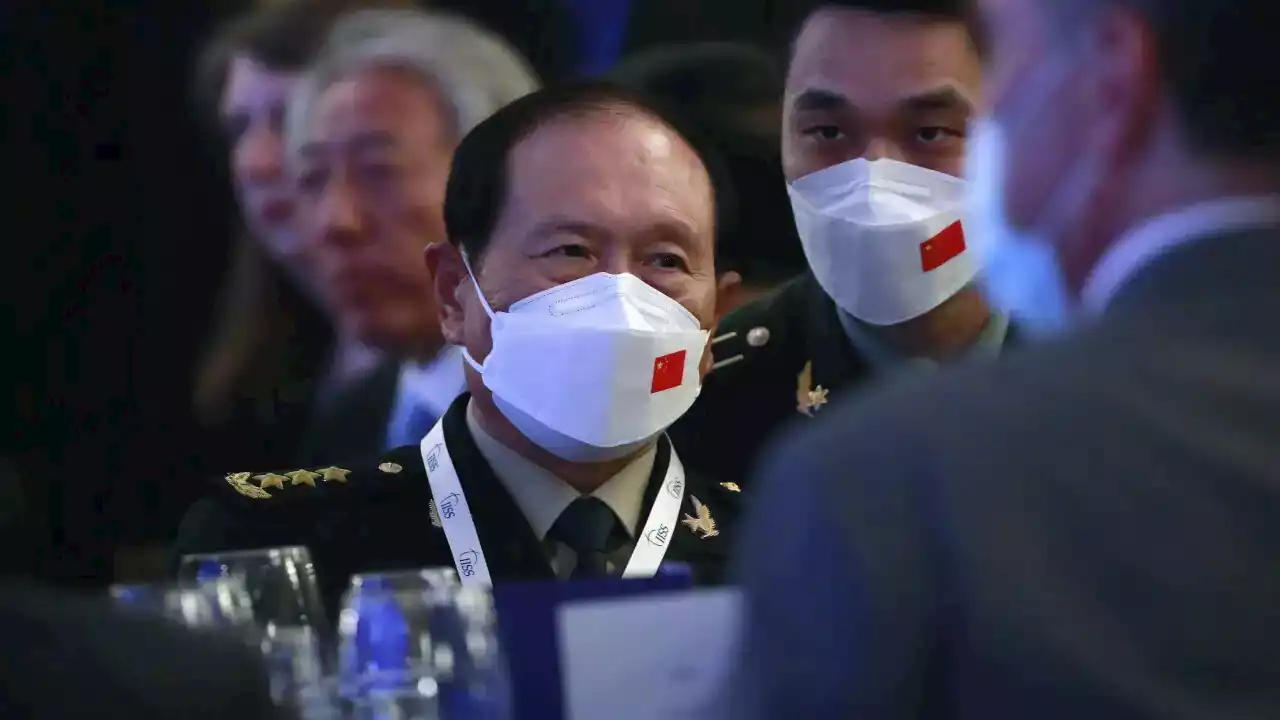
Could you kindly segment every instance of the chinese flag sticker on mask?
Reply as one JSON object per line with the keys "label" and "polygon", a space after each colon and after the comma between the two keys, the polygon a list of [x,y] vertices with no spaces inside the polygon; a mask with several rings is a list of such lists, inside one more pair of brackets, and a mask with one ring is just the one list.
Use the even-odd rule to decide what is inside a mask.
{"label": "chinese flag sticker on mask", "polygon": [[686,353],[684,349],[655,358],[651,387],[651,394],[673,389],[682,385],[685,365]]}
{"label": "chinese flag sticker on mask", "polygon": [[939,268],[965,251],[966,245],[962,224],[958,221],[949,225],[936,235],[920,244],[921,265],[923,272],[930,272]]}

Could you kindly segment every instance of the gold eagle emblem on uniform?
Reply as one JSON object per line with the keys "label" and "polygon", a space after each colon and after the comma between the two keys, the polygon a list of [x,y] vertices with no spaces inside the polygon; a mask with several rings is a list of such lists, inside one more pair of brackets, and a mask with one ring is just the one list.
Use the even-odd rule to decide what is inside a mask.
{"label": "gold eagle emblem on uniform", "polygon": [[696,534],[701,533],[700,538],[705,539],[719,535],[716,523],[708,507],[702,503],[694,496],[690,495],[690,499],[693,505],[695,513],[694,515],[685,514],[681,522]]}

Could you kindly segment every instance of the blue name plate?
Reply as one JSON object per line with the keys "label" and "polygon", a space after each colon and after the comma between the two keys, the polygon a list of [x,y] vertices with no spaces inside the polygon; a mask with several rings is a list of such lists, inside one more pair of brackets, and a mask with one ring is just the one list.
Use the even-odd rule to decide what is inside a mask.
{"label": "blue name plate", "polygon": [[555,720],[565,717],[557,626],[557,609],[563,603],[581,600],[601,599],[686,590],[692,587],[692,575],[687,565],[665,562],[654,578],[644,579],[609,578],[589,581],[520,583],[499,583],[493,589],[500,640],[510,668],[512,699],[517,720]]}

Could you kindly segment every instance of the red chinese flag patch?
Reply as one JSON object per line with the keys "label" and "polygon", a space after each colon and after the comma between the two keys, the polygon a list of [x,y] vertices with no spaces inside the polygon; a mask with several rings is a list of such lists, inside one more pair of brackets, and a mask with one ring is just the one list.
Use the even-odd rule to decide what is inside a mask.
{"label": "red chinese flag patch", "polygon": [[965,251],[966,245],[964,234],[960,221],[956,221],[931,238],[920,244],[920,251],[922,271],[927,273],[937,269]]}
{"label": "red chinese flag patch", "polygon": [[678,387],[683,384],[683,378],[686,356],[686,350],[681,350],[655,358],[651,386],[651,394],[660,392]]}

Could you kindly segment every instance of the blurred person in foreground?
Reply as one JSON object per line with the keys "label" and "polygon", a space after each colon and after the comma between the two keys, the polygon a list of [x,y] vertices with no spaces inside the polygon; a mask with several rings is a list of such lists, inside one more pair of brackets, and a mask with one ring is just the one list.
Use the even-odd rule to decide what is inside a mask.
{"label": "blurred person in foreground", "polygon": [[804,271],[805,261],[792,217],[778,150],[783,84],[782,71],[771,56],[749,45],[730,43],[701,43],[649,51],[627,58],[611,72],[612,79],[679,108],[684,120],[715,146],[731,183],[735,202],[733,217],[726,218],[719,234],[717,267],[723,276],[730,276],[726,301],[717,311],[722,315],[745,303],[755,300]]}
{"label": "blurred person in foreground", "polygon": [[10,582],[0,583],[0,630],[6,639],[0,648],[0,715],[7,718],[39,718],[43,720],[85,720],[114,717],[136,720],[223,720],[231,718],[250,720],[282,720],[293,716],[273,705],[261,657],[238,638],[191,631],[163,618],[117,610],[100,601]]}
{"label": "blurred person in foreground", "polygon": [[829,400],[860,391],[887,375],[933,369],[950,362],[996,357],[1015,338],[1005,315],[991,311],[974,281],[978,270],[971,231],[959,217],[966,188],[961,171],[968,119],[981,92],[981,61],[964,0],[832,0],[813,3],[795,39],[786,79],[781,134],[782,164],[794,222],[808,268],[774,293],[727,314],[717,328],[714,346],[716,363],[698,404],[676,430],[700,440],[687,457],[690,467],[742,483],[768,440],[786,425],[819,416]]}
{"label": "blurred person in foreground", "polygon": [[351,573],[388,568],[455,566],[464,584],[536,579],[652,576],[664,560],[687,563],[699,583],[720,582],[739,498],[732,489],[685,470],[663,431],[693,404],[710,363],[709,336],[720,295],[714,262],[719,174],[663,115],[623,89],[588,83],[540,91],[512,103],[475,128],[456,150],[443,207],[450,242],[430,245],[424,262],[434,280],[436,308],[445,337],[465,357],[467,389],[421,441],[352,463],[278,472],[237,472],[217,480],[215,492],[187,513],[174,554],[293,544],[310,546],[327,602],[332,610]]}
{"label": "blurred person in foreground", "polygon": [[987,265],[986,288],[1011,314],[1050,336],[1010,359],[886,387],[841,406],[779,447],[762,469],[755,517],[738,557],[747,600],[741,673],[731,689],[735,718],[818,717],[903,718],[1280,718],[1280,573],[1280,388],[1273,370],[1280,362],[1280,291],[1280,96],[1265,91],[1272,73],[1255,59],[1280,17],[1280,5],[1202,0],[983,0],[991,50],[985,114],[973,123],[966,170],[974,191],[969,217]]}
{"label": "blurred person in foreground", "polygon": [[419,441],[465,387],[460,353],[444,342],[433,302],[431,278],[420,258],[426,245],[444,240],[443,194],[453,153],[462,136],[500,107],[538,87],[537,80],[522,58],[497,36],[462,18],[438,13],[375,10],[348,14],[334,28],[328,43],[291,98],[287,121],[287,153],[298,189],[302,228],[333,309],[337,331],[385,354],[369,374],[345,388],[308,429],[297,463],[315,464],[332,457],[356,457]]}
{"label": "blurred person in foreground", "polygon": [[218,321],[196,374],[195,415],[205,430],[204,453],[228,461],[254,464],[292,461],[307,424],[335,389],[371,368],[376,355],[353,336],[334,335],[324,293],[300,233],[296,189],[286,166],[283,126],[288,97],[300,75],[319,50],[336,18],[353,8],[397,5],[389,0],[292,0],[252,9],[218,29],[202,51],[194,84],[202,116],[216,120],[226,151],[245,231],[235,240]]}

